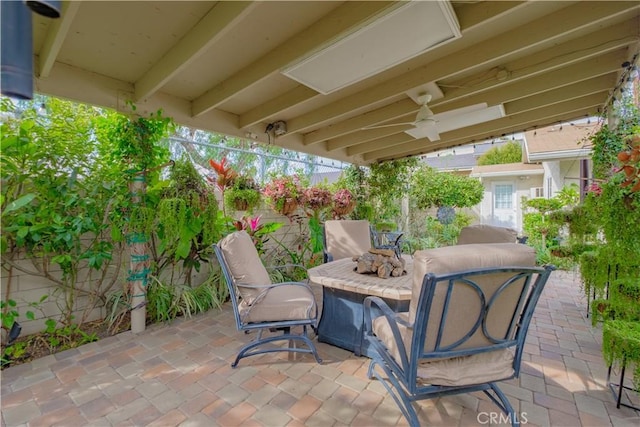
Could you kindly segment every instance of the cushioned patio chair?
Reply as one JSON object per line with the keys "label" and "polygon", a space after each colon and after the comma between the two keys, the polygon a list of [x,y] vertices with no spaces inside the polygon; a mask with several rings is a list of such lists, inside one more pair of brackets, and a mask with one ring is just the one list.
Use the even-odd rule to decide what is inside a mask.
{"label": "cushioned patio chair", "polygon": [[511,228],[501,227],[483,224],[478,224],[470,226],[463,227],[458,238],[457,245],[480,243],[517,243],[517,231]]}
{"label": "cushioned patio chair", "polygon": [[[315,329],[318,316],[317,305],[312,290],[306,283],[294,282],[272,283],[268,273],[261,260],[250,236],[244,231],[238,231],[230,234],[221,240],[214,248],[229,290],[237,327],[239,331],[258,331],[256,338],[241,348],[231,367],[236,367],[240,359],[258,354],[282,351],[313,354],[318,363],[322,362],[313,343],[307,334],[309,327]],[[277,341],[288,341],[288,347],[263,345]],[[262,337],[264,330],[282,331],[282,334]],[[302,334],[296,334],[290,330],[295,327],[302,327]],[[303,342],[307,348],[298,348],[294,345],[297,340]]]}
{"label": "cushioned patio chair", "polygon": [[324,262],[326,262],[361,255],[372,248],[371,233],[369,221],[364,220],[327,220],[324,225]]}
{"label": "cushioned patio chair", "polygon": [[526,334],[535,307],[553,267],[536,268],[534,248],[514,243],[497,244],[473,244],[418,251],[414,255],[414,272],[412,294],[408,312],[395,313],[379,297],[367,297],[364,302],[365,338],[374,349],[368,376],[378,378],[392,396],[411,426],[420,425],[413,403],[420,400],[453,394],[482,391],[506,414],[514,425],[518,425],[518,419],[508,400],[498,386],[498,382],[518,377]]}

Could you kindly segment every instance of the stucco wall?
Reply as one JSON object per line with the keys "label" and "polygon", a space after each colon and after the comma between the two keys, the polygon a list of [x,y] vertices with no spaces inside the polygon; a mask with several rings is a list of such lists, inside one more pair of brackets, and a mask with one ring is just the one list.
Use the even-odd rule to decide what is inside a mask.
{"label": "stucco wall", "polygon": [[[59,305],[64,305],[64,295],[55,283],[41,276],[26,273],[15,268],[10,271],[2,267],[0,281],[2,300],[13,299],[17,304],[16,308],[20,315],[17,320],[22,328],[22,336],[42,331],[45,327],[45,322],[47,318],[59,319],[61,312]],[[277,249],[276,239],[289,248],[293,249],[299,235],[300,225],[266,207],[255,213],[261,216],[261,222],[280,222],[284,225],[276,232],[267,244],[267,252],[271,252]],[[106,313],[102,302],[98,302],[95,309],[86,308],[93,305],[87,296],[80,296],[75,301],[73,313],[75,322],[88,321],[104,318]],[[118,289],[126,285],[126,280],[128,257],[125,256],[120,271],[114,266],[105,279],[105,283],[115,277],[116,282],[112,290]],[[77,284],[82,289],[89,289],[96,286],[97,282],[96,271],[90,273],[94,276],[89,277],[90,270],[86,268],[81,270]],[[32,259],[27,259],[24,254],[9,254],[19,266],[28,271],[36,271]],[[209,272],[205,265],[199,272],[192,271],[192,285],[201,284],[207,277]],[[45,294],[48,298],[36,309],[29,307],[30,303],[38,302]],[[25,313],[29,310],[35,314],[35,320],[28,320]],[[241,218],[244,212],[228,212],[235,218]],[[61,270],[51,271],[53,277],[61,278]],[[306,219],[303,219],[303,227],[306,227]],[[300,209],[299,213],[304,214]]]}

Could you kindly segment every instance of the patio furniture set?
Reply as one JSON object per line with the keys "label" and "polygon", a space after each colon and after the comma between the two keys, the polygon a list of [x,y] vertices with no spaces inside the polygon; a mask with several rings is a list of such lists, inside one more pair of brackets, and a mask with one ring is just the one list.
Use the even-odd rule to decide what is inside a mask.
{"label": "patio furniture set", "polygon": [[[241,231],[225,237],[214,248],[228,284],[238,331],[258,331],[255,339],[241,348],[232,366],[236,367],[240,359],[257,354],[280,351],[312,354],[318,363],[322,362],[308,333],[310,328],[317,332],[318,340],[371,358],[368,375],[381,381],[411,425],[420,425],[412,403],[418,400],[452,394],[482,391],[503,411],[513,425],[519,425],[518,416],[498,386],[498,382],[518,377],[527,329],[538,299],[553,269],[536,267],[534,249],[516,242],[516,230],[482,225],[467,227],[462,231],[457,246],[417,251],[412,255],[402,254],[399,248],[401,234],[385,249],[404,258],[406,274],[387,278],[356,273],[353,259],[373,248],[369,222],[360,220],[335,220],[324,223],[324,264],[308,270],[309,281],[322,286],[322,315],[318,317],[318,305],[308,284],[296,282],[272,283],[248,234]],[[277,341],[289,342],[285,347],[269,345]],[[263,331],[277,332],[263,338]]]}

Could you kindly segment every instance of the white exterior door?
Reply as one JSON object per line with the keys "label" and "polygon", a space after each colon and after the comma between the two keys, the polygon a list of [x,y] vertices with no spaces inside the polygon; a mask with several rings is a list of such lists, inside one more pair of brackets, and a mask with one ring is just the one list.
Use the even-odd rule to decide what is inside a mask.
{"label": "white exterior door", "polygon": [[515,186],[513,182],[494,182],[492,185],[492,213],[491,224],[504,227],[517,228],[516,195]]}

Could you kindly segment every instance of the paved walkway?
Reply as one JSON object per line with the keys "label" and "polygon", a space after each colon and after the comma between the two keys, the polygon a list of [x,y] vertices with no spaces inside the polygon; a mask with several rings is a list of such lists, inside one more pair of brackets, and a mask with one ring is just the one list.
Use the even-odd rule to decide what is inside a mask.
{"label": "paved walkway", "polygon": [[[141,335],[125,333],[2,371],[2,426],[59,426],[216,426],[332,426],[337,425],[372,426],[407,425],[406,421],[380,383],[366,378],[368,359],[355,357],[348,352],[325,344],[317,345],[325,363],[319,365],[307,354],[294,361],[285,354],[270,354],[242,360],[236,370],[228,366],[241,342],[250,338],[236,332],[229,305],[223,309],[166,325],[154,325]],[[521,377],[504,385],[503,389],[528,425],[551,426],[640,426],[640,414],[628,408],[616,409],[612,395],[606,387],[606,369],[601,356],[601,331],[592,328],[585,316],[586,306],[572,273],[555,272],[542,297],[530,329]],[[488,425],[496,407],[479,394],[443,398],[421,403],[419,416],[423,425],[446,426]]]}

